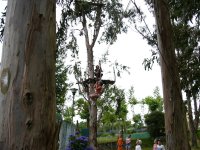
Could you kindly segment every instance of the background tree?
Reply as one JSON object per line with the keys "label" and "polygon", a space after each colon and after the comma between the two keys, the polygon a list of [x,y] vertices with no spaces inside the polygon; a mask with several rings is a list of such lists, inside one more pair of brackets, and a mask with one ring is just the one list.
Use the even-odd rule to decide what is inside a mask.
{"label": "background tree", "polygon": [[67,55],[67,53],[66,49],[67,49],[65,41],[66,40],[66,36],[64,36],[66,33],[67,28],[64,23],[65,20],[64,20],[62,16],[59,24],[57,27],[57,34],[56,43],[56,70],[55,74],[56,80],[56,99],[57,113],[62,114],[64,110],[64,106],[66,99],[67,89],[69,89],[69,84],[67,84],[67,76],[68,70],[66,65],[65,64],[65,59]]}
{"label": "background tree", "polygon": [[126,122],[128,110],[127,109],[127,105],[126,103],[124,90],[118,89],[115,94],[116,94],[116,100],[117,104],[115,115],[116,113],[119,122],[121,122],[121,129],[122,135],[125,131],[126,133]]}
{"label": "background tree", "polygon": [[56,40],[55,15],[56,9],[55,7],[56,3],[54,0],[34,1],[13,0],[8,2],[8,8],[6,14],[6,21],[5,34],[3,48],[1,72],[1,79],[7,78],[7,82],[1,82],[1,98],[4,104],[3,122],[4,126],[2,135],[3,139],[3,144],[0,149],[4,150],[13,149],[48,149],[55,150],[57,146],[56,138],[58,133],[56,129],[56,116],[55,87],[55,58]]}
{"label": "background tree", "polygon": [[72,107],[65,107],[62,113],[62,120],[67,121],[65,122],[71,123],[72,121],[73,112]]}
{"label": "background tree", "polygon": [[156,111],[151,112],[150,114],[146,114],[145,117],[145,122],[147,126],[147,128],[151,136],[151,137],[156,138],[161,137],[159,136],[164,136],[165,134],[165,127],[164,129],[165,124],[164,117],[164,113],[162,112]]}
{"label": "background tree", "polygon": [[165,135],[165,125],[163,109],[163,100],[161,96],[160,97],[159,89],[157,86],[153,91],[153,96],[148,96],[142,100],[142,103],[148,105],[149,113],[145,114],[144,119],[145,122],[147,126],[147,128],[150,134],[153,138],[158,138]]}
{"label": "background tree", "polygon": [[128,92],[128,105],[129,103],[133,112],[133,114],[135,114],[134,111],[134,106],[139,103],[135,97],[134,94],[134,87],[131,87]]}
{"label": "background tree", "polygon": [[152,98],[154,97],[149,96],[147,97],[143,100],[145,105],[146,104],[147,104],[150,111],[151,112],[155,111],[159,108],[160,102],[161,101],[157,101],[159,100]]}
{"label": "background tree", "polygon": [[109,129],[111,131],[110,134],[113,130],[114,126],[114,124],[117,120],[117,116],[115,114],[115,109],[114,109],[111,107],[106,107],[106,109],[103,116],[102,115],[101,123],[103,123],[103,129],[105,125],[108,125]]}
{"label": "background tree", "polygon": [[81,98],[77,100],[76,103],[77,110],[80,117],[82,119],[86,120],[87,126],[88,129],[89,127],[89,105],[87,101],[84,100],[86,99]]}
{"label": "background tree", "polygon": [[143,125],[142,118],[140,114],[137,114],[133,116],[134,125],[132,126],[136,129],[140,129]]}
{"label": "background tree", "polygon": [[157,111],[163,111],[163,100],[160,95],[159,92],[159,91],[158,87],[156,87],[153,92],[153,96],[154,94],[153,98],[152,96],[148,96],[146,97],[142,100],[144,104],[148,105],[149,110],[150,112]]}

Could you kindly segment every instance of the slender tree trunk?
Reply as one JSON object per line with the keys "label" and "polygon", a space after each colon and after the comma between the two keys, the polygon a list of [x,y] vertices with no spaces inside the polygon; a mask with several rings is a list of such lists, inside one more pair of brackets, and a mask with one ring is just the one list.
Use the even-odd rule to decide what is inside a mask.
{"label": "slender tree trunk", "polygon": [[191,103],[191,95],[190,91],[188,91],[186,92],[187,100],[188,109],[189,123],[191,138],[192,146],[197,147],[197,139],[195,127],[193,117],[193,115]]}
{"label": "slender tree trunk", "polygon": [[56,38],[55,17],[56,7],[55,9],[56,1],[54,0],[8,0],[6,24],[2,58],[1,75],[1,99],[3,103],[4,110],[3,111],[3,128],[1,135],[2,143],[0,149],[3,150],[55,150],[57,145],[55,138],[57,135],[55,109],[56,111],[55,92],[55,60]]}
{"label": "slender tree trunk", "polygon": [[[89,108],[90,114],[89,125],[90,129],[89,136],[90,146],[95,150],[97,150],[97,107],[96,102],[93,98],[92,100],[89,96],[89,100],[90,110]],[[88,63],[89,73],[89,77],[93,79],[94,77],[94,69],[93,54],[93,50],[89,45],[87,50],[88,56]],[[91,94],[95,92],[94,89],[94,84],[90,84],[89,89],[89,93]]]}
{"label": "slender tree trunk", "polygon": [[168,150],[190,150],[187,128],[185,111],[182,99],[180,84],[180,80],[178,74],[178,70],[175,55],[175,49],[173,43],[173,35],[169,12],[168,4],[168,0],[154,0],[154,6],[155,16],[157,27],[157,34],[160,53],[161,68],[163,88],[164,105],[165,111],[165,120],[166,142],[166,146]]}
{"label": "slender tree trunk", "polygon": [[90,132],[89,136],[90,142],[90,146],[95,150],[97,150],[97,108],[96,103],[91,103],[90,108],[91,113],[90,114]]}
{"label": "slender tree trunk", "polygon": [[[94,89],[94,84],[92,83],[90,83],[89,86],[88,100],[89,104],[89,115],[90,113],[89,122],[89,128],[90,126],[89,135],[89,139],[90,147],[94,148],[93,149],[93,150],[97,150],[97,111],[96,100],[91,98],[90,99],[90,94],[93,94],[95,92]],[[93,49],[96,39],[98,35],[99,29],[97,30],[97,34],[93,36],[94,38],[90,44],[88,32],[87,26],[87,22],[85,14],[83,12],[82,16],[83,21],[82,22],[83,28],[85,35],[85,42],[87,50],[87,63],[89,78],[94,79],[94,58]]]}
{"label": "slender tree trunk", "polygon": [[193,95],[194,105],[195,111],[195,115],[194,113],[195,117],[194,123],[195,127],[196,131],[197,130],[199,125],[200,113],[200,102],[198,107],[197,105],[197,100],[196,95]]}

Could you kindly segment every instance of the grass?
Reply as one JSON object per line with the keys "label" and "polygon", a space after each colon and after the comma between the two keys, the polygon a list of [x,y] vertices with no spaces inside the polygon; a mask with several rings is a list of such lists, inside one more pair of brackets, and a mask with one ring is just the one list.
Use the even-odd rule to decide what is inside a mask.
{"label": "grass", "polygon": [[117,137],[115,136],[108,136],[104,137],[99,137],[98,136],[97,141],[99,144],[104,143],[116,142],[117,141]]}
{"label": "grass", "polygon": [[[116,143],[117,141],[117,137],[115,136],[108,136],[104,137],[99,137],[97,138],[98,144],[103,144],[104,142],[104,144],[108,143],[112,143],[112,142]],[[141,139],[142,141],[142,149],[145,150],[152,150],[153,140],[149,138],[150,139]],[[136,140],[137,139],[132,139],[132,147],[135,146]]]}
{"label": "grass", "polygon": [[[98,138],[97,140],[99,144],[108,143],[117,142],[117,137],[115,136],[107,136],[105,137],[98,137]],[[152,150],[153,143],[153,139],[149,138],[147,139],[141,139],[142,141],[142,150]],[[135,146],[136,139],[132,139],[132,147]],[[199,146],[198,148],[192,148],[192,150],[200,150]],[[200,141],[199,140],[198,145],[200,145]]]}

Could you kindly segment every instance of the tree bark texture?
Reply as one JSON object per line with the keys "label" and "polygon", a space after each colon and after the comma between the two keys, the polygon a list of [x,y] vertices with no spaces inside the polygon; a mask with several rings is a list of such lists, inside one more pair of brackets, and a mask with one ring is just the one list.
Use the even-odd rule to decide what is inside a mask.
{"label": "tree bark texture", "polygon": [[[89,109],[90,113],[88,114],[90,114],[89,121],[89,138],[90,146],[95,150],[97,150],[97,109],[96,100],[93,99],[89,97],[88,100],[89,98]],[[92,47],[88,45],[87,48],[88,65],[89,71],[89,78],[94,78],[94,64],[93,55],[93,51]],[[95,92],[94,89],[94,84],[90,84],[89,87],[89,93],[91,94]]]}
{"label": "tree bark texture", "polygon": [[191,137],[191,140],[192,146],[196,147],[197,145],[197,139],[196,132],[197,130],[195,128],[193,117],[192,107],[191,102],[191,94],[189,90],[188,91],[187,93],[186,91],[187,101],[188,111],[189,125]]}
{"label": "tree bark texture", "polygon": [[[197,98],[196,98],[196,95],[193,95],[193,100],[194,100],[194,110],[195,112],[194,112],[194,115],[195,115],[194,125],[196,130],[197,130],[200,122],[199,122],[199,119],[200,119],[200,103],[199,103],[199,106],[197,102]],[[197,105],[198,105],[198,106]]]}
{"label": "tree bark texture", "polygon": [[166,146],[168,150],[190,150],[187,127],[185,111],[183,104],[182,96],[181,92],[180,83],[180,79],[178,75],[178,70],[175,55],[175,50],[173,40],[173,33],[171,24],[170,19],[168,4],[168,0],[153,0],[154,6],[155,16],[157,27],[157,33],[159,49],[160,54],[161,68],[162,79],[163,89],[164,104],[165,114],[165,120],[166,142]]}
{"label": "tree bark texture", "polygon": [[4,109],[3,112],[3,128],[1,138],[3,143],[0,148],[2,150],[55,150],[57,145],[55,138],[57,135],[55,109],[56,111],[55,90],[55,65],[56,33],[55,19],[56,7],[56,0],[8,0],[5,33],[3,48],[1,72],[1,97]]}

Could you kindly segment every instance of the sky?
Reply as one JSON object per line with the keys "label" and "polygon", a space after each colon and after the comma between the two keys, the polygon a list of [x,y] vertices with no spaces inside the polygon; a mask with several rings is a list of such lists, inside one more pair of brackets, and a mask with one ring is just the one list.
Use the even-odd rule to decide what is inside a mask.
{"label": "sky", "polygon": [[[134,95],[136,99],[141,100],[146,97],[149,96],[153,96],[153,91],[157,85],[159,87],[161,96],[162,96],[162,91],[161,74],[160,67],[158,64],[154,64],[153,69],[149,71],[145,71],[144,67],[142,64],[144,58],[148,58],[152,55],[151,54],[150,50],[151,48],[143,38],[132,28],[132,30],[131,28],[127,34],[125,34],[119,35],[117,41],[112,45],[108,46],[106,45],[103,47],[98,46],[98,49],[102,49],[106,50],[109,49],[109,52],[111,61],[115,61],[116,60],[120,63],[124,65],[126,65],[130,67],[130,75],[129,75],[125,73],[121,78],[117,78],[115,83],[118,87],[126,90],[127,91],[129,90],[132,85],[134,88]],[[150,14],[147,20],[148,25],[152,25],[154,22],[154,18]],[[6,2],[1,0],[0,3],[0,13],[5,8]],[[136,0],[137,4],[142,6],[143,9],[147,10],[147,8],[144,4],[144,2],[140,0]],[[127,6],[129,0],[123,0],[125,6]],[[2,47],[2,43],[0,43],[0,56],[1,58]],[[85,53],[84,51],[82,57],[85,57]],[[130,7],[134,5],[130,4]],[[141,108],[138,108],[138,112],[139,110]],[[114,68],[110,68],[111,70]],[[112,73],[111,76],[113,76]]]}

